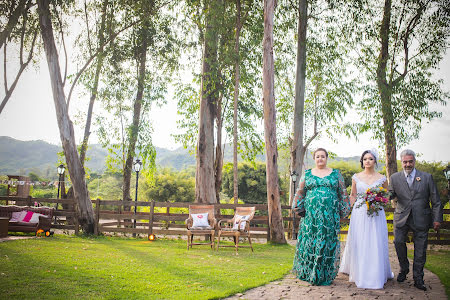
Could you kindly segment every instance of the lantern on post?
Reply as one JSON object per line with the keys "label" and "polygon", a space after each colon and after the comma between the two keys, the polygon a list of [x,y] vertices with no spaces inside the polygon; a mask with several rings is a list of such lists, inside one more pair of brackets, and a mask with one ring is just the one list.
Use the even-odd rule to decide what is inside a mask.
{"label": "lantern on post", "polygon": [[[134,215],[135,215],[134,218],[133,228],[136,228],[136,219],[137,207],[138,189],[138,182],[139,172],[141,171],[142,167],[142,162],[138,159],[137,159],[134,164],[134,169],[136,173],[136,183],[135,198]],[[135,232],[132,236],[136,236]]]}
{"label": "lantern on post", "polygon": [[[58,178],[58,184],[57,199],[61,198],[60,197],[60,192],[61,182],[65,180],[64,179],[65,168],[63,164],[60,164],[57,168]],[[54,222],[55,224],[57,223],[57,219],[56,214],[54,218]],[[55,210],[59,209],[58,208],[58,201],[55,205]]]}
{"label": "lantern on post", "polygon": [[57,197],[59,200],[60,191],[61,179],[65,172],[65,168],[63,164],[60,164],[57,168],[57,172],[59,176],[58,184],[58,188]]}

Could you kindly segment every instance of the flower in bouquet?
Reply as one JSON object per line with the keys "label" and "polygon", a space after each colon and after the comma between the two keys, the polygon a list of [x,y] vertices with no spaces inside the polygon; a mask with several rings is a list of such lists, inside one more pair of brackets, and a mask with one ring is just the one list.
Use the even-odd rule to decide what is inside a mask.
{"label": "flower in bouquet", "polygon": [[380,210],[386,208],[389,203],[389,192],[383,186],[378,187],[368,188],[366,192],[361,195],[360,196],[365,200],[358,204],[356,208],[366,205],[367,207],[367,212],[368,216],[378,215]]}

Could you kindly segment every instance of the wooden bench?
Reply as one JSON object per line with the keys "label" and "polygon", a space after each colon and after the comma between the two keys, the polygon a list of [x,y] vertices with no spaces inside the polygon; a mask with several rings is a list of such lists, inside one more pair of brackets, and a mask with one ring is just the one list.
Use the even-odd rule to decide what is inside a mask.
{"label": "wooden bench", "polygon": [[[47,236],[50,235],[51,223],[53,215],[54,208],[46,207],[16,206],[17,205],[9,205],[5,206],[0,206],[0,217],[7,217],[9,220],[8,227],[8,231],[13,232],[33,232],[36,234],[39,232],[44,232]],[[14,212],[19,212],[22,211],[29,211],[37,213],[44,215],[39,217],[37,222],[29,222],[11,221],[13,211]]]}

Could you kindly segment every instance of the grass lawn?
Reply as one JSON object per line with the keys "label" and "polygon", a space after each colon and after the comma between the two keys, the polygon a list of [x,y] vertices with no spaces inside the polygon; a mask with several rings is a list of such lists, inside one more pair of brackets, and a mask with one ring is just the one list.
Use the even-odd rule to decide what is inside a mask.
{"label": "grass lawn", "polygon": [[32,298],[59,299],[89,298],[166,299],[206,299],[226,297],[269,282],[281,278],[291,270],[294,251],[294,247],[287,245],[255,244],[253,254],[249,248],[240,249],[238,256],[234,255],[234,248],[222,248],[217,252],[206,246],[195,246],[190,250],[186,250],[186,242],[181,240],[159,240],[151,242],[145,240],[128,238],[100,237],[91,238],[59,235],[52,237],[10,241],[0,243],[0,299],[28,299]]}
{"label": "grass lawn", "polygon": [[[427,250],[427,257],[426,261],[425,268],[429,270],[438,276],[440,280],[445,287],[446,293],[450,299],[450,250]],[[408,257],[413,260],[413,251],[408,249]]]}

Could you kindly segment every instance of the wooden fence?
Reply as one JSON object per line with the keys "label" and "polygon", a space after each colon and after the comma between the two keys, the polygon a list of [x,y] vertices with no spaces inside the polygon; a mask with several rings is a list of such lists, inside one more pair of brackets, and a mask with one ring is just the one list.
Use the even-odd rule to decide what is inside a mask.
{"label": "wooden fence", "polygon": [[[103,200],[97,199],[92,201],[96,218],[95,234],[108,233],[121,233],[167,235],[186,235],[184,222],[188,217],[188,208],[191,203],[167,202],[141,202],[114,200]],[[32,206],[36,204],[55,208],[53,229],[74,230],[77,235],[79,230],[75,210],[75,205],[73,199],[28,198],[0,196],[0,201],[5,200],[6,204],[27,205]],[[250,228],[253,237],[261,239],[267,239],[269,233],[268,229],[267,204],[249,204],[245,205],[225,204],[215,204],[216,209],[216,220],[232,218],[236,206],[255,206],[256,212]],[[428,244],[450,245],[450,221],[444,221],[441,225],[441,230],[437,232],[430,230]],[[290,234],[292,230],[292,218],[290,214],[291,206],[282,205],[282,209],[285,232]],[[341,225],[349,224],[349,218],[341,219]],[[450,209],[444,209],[444,215],[450,215]],[[389,208],[385,212],[392,213],[395,209]],[[298,226],[299,221],[297,217],[294,226]],[[392,219],[388,219],[386,223],[393,224]],[[138,211],[135,216],[134,211],[135,204]],[[341,230],[341,234],[347,234],[347,230]],[[388,235],[393,236],[391,228]],[[136,228],[132,227],[136,220]]]}

